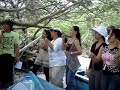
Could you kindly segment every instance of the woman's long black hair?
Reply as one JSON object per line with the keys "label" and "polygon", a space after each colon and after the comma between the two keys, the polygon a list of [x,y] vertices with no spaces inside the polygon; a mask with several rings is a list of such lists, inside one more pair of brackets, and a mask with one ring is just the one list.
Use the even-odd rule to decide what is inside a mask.
{"label": "woman's long black hair", "polygon": [[47,36],[47,39],[51,41],[53,40],[50,33],[50,30],[44,29],[46,30],[44,30]]}
{"label": "woman's long black hair", "polygon": [[78,26],[73,26],[73,28],[76,32],[77,31],[76,37],[79,41],[81,47],[81,37],[80,30]]}
{"label": "woman's long black hair", "polygon": [[120,29],[115,28],[117,29],[112,29],[112,36],[114,33],[115,37],[116,38],[119,40],[120,38]]}

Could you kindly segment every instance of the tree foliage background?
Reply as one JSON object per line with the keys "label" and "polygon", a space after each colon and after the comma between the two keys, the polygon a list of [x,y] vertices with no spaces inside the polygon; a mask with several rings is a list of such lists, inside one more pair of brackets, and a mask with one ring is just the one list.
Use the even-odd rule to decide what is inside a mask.
{"label": "tree foliage background", "polygon": [[99,25],[106,25],[104,26],[114,25],[118,27],[120,27],[120,4],[120,0],[0,0],[0,23],[5,20],[4,19],[8,18],[12,19],[15,23],[17,25],[15,26],[21,28],[25,33],[25,30],[29,31],[33,33],[34,33],[33,36],[37,36],[35,35],[42,29],[50,27],[58,27],[62,29],[66,34],[68,34],[69,28],[74,25],[76,25],[80,27],[81,29],[81,33],[83,34],[92,27]]}

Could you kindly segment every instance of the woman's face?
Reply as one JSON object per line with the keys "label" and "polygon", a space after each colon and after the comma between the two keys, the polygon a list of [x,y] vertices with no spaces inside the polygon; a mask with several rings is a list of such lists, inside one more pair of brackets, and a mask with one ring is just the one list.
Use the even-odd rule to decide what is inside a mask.
{"label": "woman's face", "polygon": [[108,41],[111,43],[116,41],[116,39],[115,34],[111,34],[110,36],[109,34]]}
{"label": "woman's face", "polygon": [[53,31],[50,31],[51,36],[53,39],[56,35],[58,33],[52,30]]}
{"label": "woman's face", "polygon": [[120,49],[120,41],[117,39],[116,38],[116,43],[118,48]]}
{"label": "woman's face", "polygon": [[48,37],[47,36],[45,31],[43,31],[42,36],[44,38]]}
{"label": "woman's face", "polygon": [[101,35],[97,32],[95,30],[95,39],[97,39],[97,40],[101,38]]}
{"label": "woman's face", "polygon": [[76,31],[72,28],[69,30],[70,34],[71,37],[75,35],[76,35]]}

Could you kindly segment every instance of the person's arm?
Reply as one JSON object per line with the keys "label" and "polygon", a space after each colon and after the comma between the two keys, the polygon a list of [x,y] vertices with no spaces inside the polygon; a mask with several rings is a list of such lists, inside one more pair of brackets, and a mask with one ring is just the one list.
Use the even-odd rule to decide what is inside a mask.
{"label": "person's arm", "polygon": [[93,53],[95,49],[96,43],[95,43],[91,46],[89,58],[93,58],[95,54]]}
{"label": "person's arm", "polygon": [[1,29],[0,34],[0,40],[1,40],[3,35],[3,31]]}
{"label": "person's arm", "polygon": [[48,42],[48,46],[54,51],[54,47],[53,49],[54,45],[50,42]]}
{"label": "person's arm", "polygon": [[14,51],[16,60],[19,61],[20,58],[19,53],[19,36],[16,32],[14,38],[15,38],[14,47]]}
{"label": "person's arm", "polygon": [[49,46],[53,51],[53,44],[46,38],[45,37],[45,42],[46,46]]}
{"label": "person's arm", "polygon": [[[41,48],[47,51],[48,47],[45,42],[45,40],[43,39],[40,44],[40,47],[38,48]],[[48,40],[48,42],[49,42],[49,41]]]}
{"label": "person's arm", "polygon": [[55,52],[57,52],[61,47],[62,49],[62,38],[59,38],[55,40],[53,45],[52,43],[48,41],[47,45]]}
{"label": "person's arm", "polygon": [[66,46],[67,42],[65,44],[65,35],[63,33],[62,38],[62,49],[65,50],[66,50]]}
{"label": "person's arm", "polygon": [[15,44],[14,46],[15,50],[15,57],[18,62],[20,58],[19,55],[19,44]]}
{"label": "person's arm", "polygon": [[118,50],[115,55],[116,62],[118,67],[120,67],[120,50]]}
{"label": "person's arm", "polygon": [[92,58],[90,59],[92,59],[94,63],[98,63],[101,59],[102,61],[101,57],[102,59],[102,53],[103,47],[102,45],[99,51],[97,56],[96,56],[93,54]]}

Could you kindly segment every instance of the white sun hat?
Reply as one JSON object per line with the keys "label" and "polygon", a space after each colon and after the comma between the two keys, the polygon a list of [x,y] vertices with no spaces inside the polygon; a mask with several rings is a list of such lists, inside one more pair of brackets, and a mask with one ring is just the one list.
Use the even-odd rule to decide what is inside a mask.
{"label": "white sun hat", "polygon": [[99,27],[92,28],[92,30],[97,32],[102,36],[107,37],[108,36],[107,29],[106,27],[102,26],[97,26]]}

